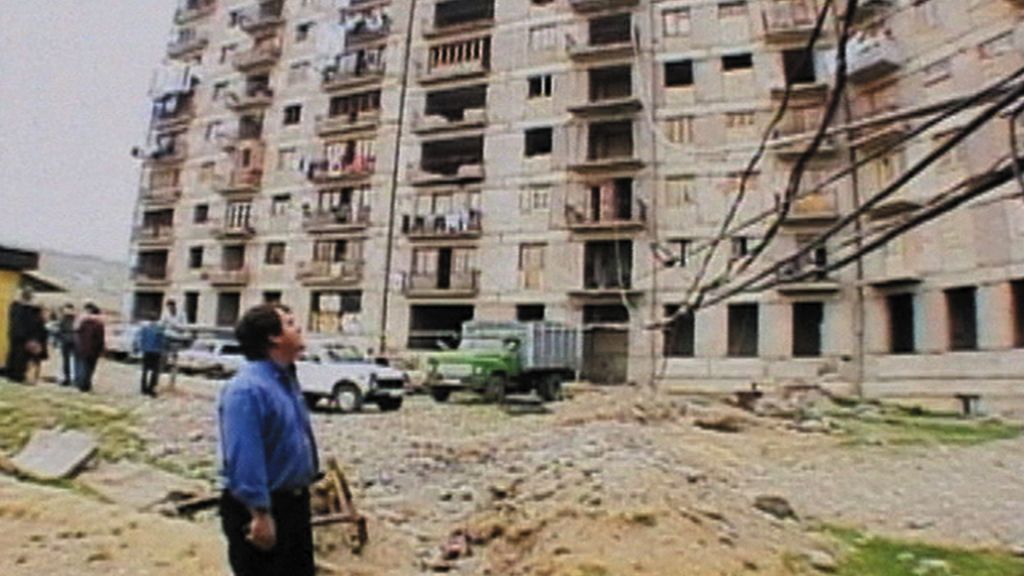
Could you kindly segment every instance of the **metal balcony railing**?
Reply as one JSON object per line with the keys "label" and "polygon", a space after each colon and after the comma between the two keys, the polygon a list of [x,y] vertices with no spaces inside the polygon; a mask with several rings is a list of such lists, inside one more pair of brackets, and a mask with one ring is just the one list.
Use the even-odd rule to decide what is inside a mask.
{"label": "metal balcony railing", "polygon": [[409,297],[427,297],[436,296],[440,297],[473,296],[479,292],[479,270],[469,270],[459,272],[453,272],[446,276],[433,272],[415,272],[407,273],[404,278],[404,293]]}

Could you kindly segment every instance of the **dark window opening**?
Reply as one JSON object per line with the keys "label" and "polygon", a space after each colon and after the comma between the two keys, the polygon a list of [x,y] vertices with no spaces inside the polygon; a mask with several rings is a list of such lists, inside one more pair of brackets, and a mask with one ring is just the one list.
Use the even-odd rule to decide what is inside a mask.
{"label": "dark window opening", "polygon": [[200,269],[203,265],[204,248],[200,246],[201,247],[193,247],[189,249],[188,257],[189,267],[191,269]]}
{"label": "dark window opening", "polygon": [[184,297],[184,311],[187,324],[198,324],[199,292],[185,292]]}
{"label": "dark window opening", "polygon": [[217,300],[216,325],[220,327],[232,327],[237,323],[240,316],[240,309],[241,297],[240,293],[219,293]]}
{"label": "dark window opening", "polygon": [[611,122],[597,123],[589,125],[588,154],[588,160],[600,160],[618,158],[633,158],[633,126],[630,120]]}
{"label": "dark window opening", "polygon": [[238,245],[236,246],[224,246],[222,254],[222,269],[225,271],[238,271],[244,268],[245,262],[245,245]]}
{"label": "dark window opening", "polygon": [[590,20],[588,28],[589,36],[589,44],[595,46],[628,43],[632,43],[632,27],[630,14],[626,13],[597,18]]}
{"label": "dark window opening", "polygon": [[745,53],[741,54],[722,56],[722,63],[723,71],[726,72],[752,69],[753,65],[752,56],[750,53]]}
{"label": "dark window opening", "polygon": [[632,74],[630,66],[617,66],[609,68],[596,69],[589,71],[589,96],[591,102],[627,98],[632,95]]}
{"label": "dark window opening", "polygon": [[744,357],[757,357],[758,353],[759,329],[758,304],[734,304],[728,306],[728,356],[737,358]]}
{"label": "dark window opening", "polygon": [[529,86],[528,93],[529,99],[549,97],[553,94],[553,79],[551,75],[543,75],[541,76],[533,76],[528,79]]}
{"label": "dark window opening", "polygon": [[138,292],[134,294],[132,314],[133,321],[154,320],[159,318],[161,314],[163,303],[163,293],[157,292]]}
{"label": "dark window opening", "polygon": [[460,341],[462,323],[474,319],[475,312],[473,306],[419,305],[410,306],[410,315],[408,345],[409,349],[424,350],[436,350],[445,347],[457,347]]}
{"label": "dark window opening", "polygon": [[464,88],[432,92],[427,94],[426,99],[425,114],[430,115],[437,115],[445,117],[449,122],[453,122],[465,120],[466,110],[485,110],[487,105],[487,85],[480,85]]}
{"label": "dark window opening", "polygon": [[945,295],[948,321],[949,339],[949,349],[955,351],[969,351],[978,349],[977,332],[977,318],[976,287],[963,287],[945,290]]}
{"label": "dark window opening", "polygon": [[911,354],[915,352],[915,327],[913,294],[906,293],[890,295],[886,299],[887,303],[889,326],[889,349],[891,354]]}
{"label": "dark window opening", "polygon": [[528,157],[547,155],[551,154],[553,146],[553,129],[549,127],[547,128],[538,128],[530,129],[525,132],[525,156]]}
{"label": "dark window opening", "polygon": [[788,84],[812,84],[817,82],[813,53],[803,49],[795,49],[793,50],[785,50],[782,54],[785,79]]}
{"label": "dark window opening", "polygon": [[263,294],[263,302],[267,304],[276,304],[281,303],[283,297],[282,292],[278,291],[264,291]]}
{"label": "dark window opening", "polygon": [[460,168],[464,165],[478,165],[483,163],[484,151],[484,136],[478,136],[434,142],[427,142],[423,144],[421,166],[424,171],[432,173],[452,176],[458,174]]}
{"label": "dark window opening", "polygon": [[494,20],[494,0],[450,0],[450,1],[438,3],[435,8],[434,19],[434,28],[441,28],[479,21]]}
{"label": "dark window opening", "polygon": [[613,180],[601,182],[590,187],[586,206],[587,212],[582,220],[588,222],[608,222],[629,221],[634,219],[633,179],[629,178],[618,178]]}
{"label": "dark window opening", "polygon": [[690,60],[682,60],[684,61],[668,62],[664,63],[665,87],[681,87],[692,86],[694,83],[694,77],[693,62]]}
{"label": "dark window opening", "polygon": [[331,99],[329,103],[328,114],[333,118],[347,116],[353,121],[357,119],[360,113],[371,113],[380,109],[380,90],[363,93],[343,96],[338,96]]}
{"label": "dark window opening", "polygon": [[627,289],[631,287],[633,251],[632,241],[625,240],[617,241],[595,241],[586,243],[584,250],[584,288],[589,289]]}
{"label": "dark window opening", "polygon": [[1014,333],[1014,346],[1018,348],[1024,348],[1024,279],[1019,280],[1015,280],[1010,283],[1012,300]]}
{"label": "dark window opening", "polygon": [[276,242],[272,243],[268,243],[266,247],[265,260],[265,264],[270,265],[283,265],[285,261],[286,244],[282,242]]}
{"label": "dark window opening", "polygon": [[302,110],[302,105],[290,105],[284,108],[284,117],[283,124],[286,126],[299,124],[301,122]]}
{"label": "dark window opening", "polygon": [[793,304],[792,310],[793,332],[792,352],[794,357],[820,357],[822,350],[822,333],[824,318],[824,304],[820,302],[798,302]]}
{"label": "dark window opening", "polygon": [[543,321],[545,318],[546,308],[544,304],[521,304],[516,306],[516,316],[517,320],[522,322],[533,321]]}
{"label": "dark window opening", "polygon": [[588,325],[595,324],[622,324],[630,322],[630,316],[628,308],[620,304],[594,304],[592,305],[585,305],[583,309],[583,323]]}
{"label": "dark window opening", "polygon": [[[663,355],[667,357],[695,357],[695,317],[691,314],[683,314],[671,319],[663,334]],[[670,318],[678,312],[679,306],[665,306],[665,317]]]}

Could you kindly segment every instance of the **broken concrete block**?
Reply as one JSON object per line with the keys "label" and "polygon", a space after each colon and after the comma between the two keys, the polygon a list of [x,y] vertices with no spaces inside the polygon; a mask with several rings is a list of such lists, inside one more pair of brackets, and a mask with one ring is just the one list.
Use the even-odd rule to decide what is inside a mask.
{"label": "broken concrete block", "polygon": [[26,447],[10,461],[18,474],[42,480],[52,480],[68,478],[77,472],[98,450],[98,443],[89,435],[79,431],[44,430],[35,432]]}
{"label": "broken concrete block", "polygon": [[123,461],[114,463],[105,463],[94,469],[85,472],[78,478],[84,485],[112,502],[142,511],[167,501],[173,496],[188,494],[196,495],[209,491],[205,483],[180,477],[176,475],[147,465]]}

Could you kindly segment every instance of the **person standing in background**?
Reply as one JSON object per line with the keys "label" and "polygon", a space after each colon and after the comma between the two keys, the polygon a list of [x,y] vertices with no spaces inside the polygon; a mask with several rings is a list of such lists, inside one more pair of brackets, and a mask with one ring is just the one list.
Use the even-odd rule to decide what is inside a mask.
{"label": "person standing in background", "polygon": [[62,306],[58,315],[55,336],[55,340],[61,352],[62,364],[62,375],[61,386],[69,386],[74,383],[75,347],[75,325],[76,317],[74,305],[69,302]]}
{"label": "person standing in background", "polygon": [[91,391],[93,383],[93,377],[97,364],[105,349],[105,327],[98,308],[95,304],[89,302],[84,305],[84,313],[79,321],[76,333],[76,356],[77,360],[76,381],[78,388],[83,392]]}

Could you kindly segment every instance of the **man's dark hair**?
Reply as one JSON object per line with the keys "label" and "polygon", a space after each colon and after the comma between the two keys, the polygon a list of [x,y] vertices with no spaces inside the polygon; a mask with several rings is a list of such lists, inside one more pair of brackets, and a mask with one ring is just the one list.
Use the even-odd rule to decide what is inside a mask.
{"label": "man's dark hair", "polygon": [[283,328],[279,312],[289,313],[290,309],[283,305],[274,303],[257,305],[246,312],[235,327],[235,334],[242,352],[247,360],[253,361],[267,359],[271,346],[270,337],[281,335]]}

